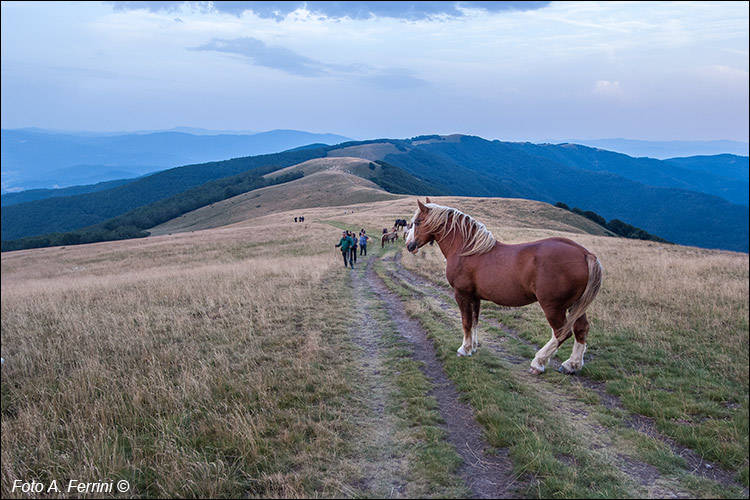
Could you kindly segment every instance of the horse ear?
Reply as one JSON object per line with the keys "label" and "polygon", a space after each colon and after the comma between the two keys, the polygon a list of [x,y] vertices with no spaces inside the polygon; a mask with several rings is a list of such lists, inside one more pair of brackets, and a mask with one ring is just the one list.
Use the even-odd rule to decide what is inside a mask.
{"label": "horse ear", "polygon": [[426,197],[426,203],[431,203],[430,199],[428,198],[430,197]]}
{"label": "horse ear", "polygon": [[[422,213],[426,213],[428,212],[428,208],[418,200],[417,199],[419,209]],[[429,201],[428,202],[429,204]]]}

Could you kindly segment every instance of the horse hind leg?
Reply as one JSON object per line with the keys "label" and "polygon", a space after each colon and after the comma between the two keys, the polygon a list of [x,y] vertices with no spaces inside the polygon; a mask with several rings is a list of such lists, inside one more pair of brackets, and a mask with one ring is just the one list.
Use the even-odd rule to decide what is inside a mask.
{"label": "horse hind leg", "polygon": [[474,335],[473,331],[474,323],[473,319],[474,315],[474,310],[473,299],[467,295],[456,293],[455,296],[457,302],[462,316],[463,340],[461,347],[457,351],[458,357],[469,356],[473,355],[473,341]]}
{"label": "horse hind leg", "polygon": [[551,338],[545,346],[538,350],[530,366],[529,372],[535,375],[541,374],[545,371],[545,367],[551,357],[555,354],[559,347],[567,338],[567,336],[561,339],[557,335],[562,329],[565,323],[565,311],[549,310],[543,308],[548,321],[552,328],[552,334]]}
{"label": "horse hind leg", "polygon": [[560,365],[559,371],[566,374],[574,374],[580,371],[584,364],[583,358],[586,348],[586,340],[590,327],[585,313],[575,322],[574,327],[575,340],[572,352],[570,358]]}
{"label": "horse hind leg", "polygon": [[477,298],[472,305],[472,354],[476,352],[479,346],[478,337],[478,330],[479,314],[481,305],[481,301]]}

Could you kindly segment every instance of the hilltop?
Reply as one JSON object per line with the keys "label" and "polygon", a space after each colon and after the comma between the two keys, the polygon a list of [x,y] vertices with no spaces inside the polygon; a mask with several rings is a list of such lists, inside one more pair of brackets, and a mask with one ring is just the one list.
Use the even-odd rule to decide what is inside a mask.
{"label": "hilltop", "polygon": [[[148,230],[153,236],[241,225],[254,219],[276,217],[280,220],[303,216],[308,220],[320,213],[330,213],[332,207],[339,207],[342,214],[351,213],[350,218],[357,219],[363,212],[370,213],[376,206],[379,213],[385,210],[391,215],[380,224],[391,225],[396,218],[411,218],[414,208],[414,196],[399,195],[386,192],[376,184],[352,173],[365,169],[369,172],[369,161],[350,157],[338,157],[312,160],[266,175],[270,177],[303,171],[305,176],[283,184],[267,187],[233,197],[193,211]],[[588,219],[548,204],[529,200],[446,197],[431,197],[438,203],[460,203],[480,216],[484,215],[504,218],[521,227],[541,227],[552,230],[608,236],[612,233]]]}
{"label": "hilltop", "polygon": [[149,229],[151,235],[158,235],[219,227],[270,214],[287,212],[305,216],[304,209],[340,206],[350,207],[368,202],[400,199],[400,196],[386,192],[374,182],[353,174],[352,171],[369,171],[370,161],[345,157],[333,159],[315,159],[268,174],[264,177],[271,179],[290,173],[302,173],[303,176],[287,183],[262,188],[227,199],[196,210]]}

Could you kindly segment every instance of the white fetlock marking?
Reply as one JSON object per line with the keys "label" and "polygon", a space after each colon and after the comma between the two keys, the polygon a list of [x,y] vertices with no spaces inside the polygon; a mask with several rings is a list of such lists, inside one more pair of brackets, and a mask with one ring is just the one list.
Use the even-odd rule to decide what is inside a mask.
{"label": "white fetlock marking", "polygon": [[459,357],[464,356],[471,356],[471,352],[467,353],[464,347],[464,345],[462,345],[457,351],[457,353]]}
{"label": "white fetlock marking", "polygon": [[535,357],[530,366],[534,369],[541,373],[545,372],[545,367],[539,364],[537,358]]}
{"label": "white fetlock marking", "polygon": [[476,352],[478,348],[478,325],[474,325],[472,329],[472,353]]}
{"label": "white fetlock marking", "polygon": [[562,365],[570,371],[578,371],[584,366],[583,356],[585,352],[586,348],[586,344],[582,344],[576,341],[575,341],[570,358]]}
{"label": "white fetlock marking", "polygon": [[559,344],[553,330],[552,337],[548,343],[537,352],[531,366],[537,370],[544,371],[544,366],[548,363],[549,358],[558,350]]}

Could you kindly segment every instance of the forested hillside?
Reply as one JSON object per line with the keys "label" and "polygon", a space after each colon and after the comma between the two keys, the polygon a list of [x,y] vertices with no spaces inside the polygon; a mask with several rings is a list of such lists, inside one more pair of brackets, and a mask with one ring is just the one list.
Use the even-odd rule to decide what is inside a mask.
{"label": "forested hillside", "polygon": [[[255,185],[256,177],[315,158],[350,156],[371,160],[374,169],[354,174],[371,180],[390,192],[406,194],[437,194],[521,198],[553,203],[559,202],[593,212],[672,242],[708,248],[748,251],[748,208],[711,193],[723,193],[727,198],[747,200],[746,158],[724,155],[717,157],[685,158],[663,161],[639,158],[570,144],[556,145],[488,141],[477,137],[456,135],[452,136],[422,136],[407,140],[380,140],[343,143],[335,146],[313,145],[280,153],[181,167],[158,173],[109,190],[69,197],[42,200],[4,207],[2,213],[3,249],[9,249],[8,240],[76,230],[97,224],[190,190],[195,200],[188,204],[180,197],[180,209],[145,209],[141,212],[184,213],[184,209],[226,198]],[[199,188],[202,184],[250,172],[237,189],[226,188],[218,196],[215,185],[207,186],[210,195]],[[145,218],[141,217],[138,233],[148,228]],[[164,214],[153,218],[163,223]]]}
{"label": "forested hillside", "polygon": [[[405,146],[405,150],[385,155],[383,159],[410,172],[425,175],[429,172],[451,188],[451,193],[466,195],[467,184],[473,196],[512,196],[554,203],[558,201],[597,212],[608,219],[618,219],[673,242],[709,248],[718,248],[748,252],[748,207],[732,203],[722,198],[693,189],[681,189],[649,184],[630,179],[616,172],[643,170],[641,160],[588,148],[570,154],[570,146],[546,146],[485,140],[477,137],[463,136],[437,137],[420,137]],[[675,173],[674,165],[664,161],[648,160],[651,169],[657,169],[666,163],[665,172]],[[488,177],[489,182],[471,183],[469,170],[477,178]],[[728,184],[742,185],[737,180]]]}

